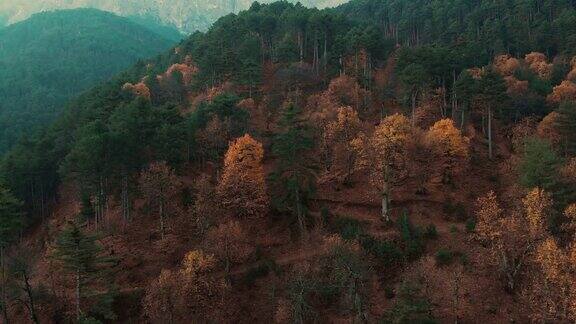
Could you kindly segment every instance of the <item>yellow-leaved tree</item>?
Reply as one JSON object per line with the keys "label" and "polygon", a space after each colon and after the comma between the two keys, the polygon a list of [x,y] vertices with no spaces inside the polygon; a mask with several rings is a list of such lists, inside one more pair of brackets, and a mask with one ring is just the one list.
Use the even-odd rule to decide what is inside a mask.
{"label": "yellow-leaved tree", "polygon": [[353,107],[338,107],[338,112],[337,119],[328,123],[325,127],[323,137],[323,152],[326,163],[327,171],[326,179],[334,179],[345,184],[350,184],[350,178],[353,172],[358,153],[354,148],[353,142],[361,132],[362,126],[357,112]]}
{"label": "yellow-leaved tree", "polygon": [[269,203],[266,187],[264,171],[262,163],[264,152],[262,145],[247,134],[230,143],[228,150],[225,156],[224,167],[220,181],[217,188],[217,192],[223,207],[241,217],[251,217],[260,216],[266,213]]}
{"label": "yellow-leaved tree", "polygon": [[498,201],[495,192],[490,192],[485,196],[478,199],[476,213],[478,221],[477,226],[477,232],[479,236],[490,248],[492,257],[499,265],[508,291],[515,291],[517,284],[518,278],[525,267],[531,254],[540,242],[545,238],[546,232],[545,222],[552,202],[549,195],[540,189],[536,188],[529,193],[523,200],[523,210],[514,210],[505,214]]}
{"label": "yellow-leaved tree", "polygon": [[461,131],[455,127],[452,119],[442,119],[434,124],[428,131],[425,138],[427,144],[435,155],[434,159],[439,165],[439,170],[442,175],[443,182],[448,183],[452,181],[453,176],[466,167],[469,155],[469,139],[462,135]]}
{"label": "yellow-leaved tree", "polygon": [[193,250],[186,254],[180,268],[175,270],[163,270],[157,279],[153,280],[145,291],[145,295],[142,301],[144,312],[151,322],[166,323],[176,323],[189,321],[196,322],[203,322],[215,320],[213,316],[221,312],[222,302],[223,282],[211,273],[215,266],[215,258],[211,255],[198,250]]}
{"label": "yellow-leaved tree", "polygon": [[359,168],[367,168],[370,174],[370,181],[379,191],[381,195],[382,203],[381,213],[384,220],[390,222],[390,207],[391,195],[394,187],[408,177],[407,166],[412,148],[414,133],[409,119],[403,115],[399,114],[395,114],[385,118],[375,130],[371,138],[367,138],[363,140],[360,138],[353,142],[361,157],[358,164]]}
{"label": "yellow-leaved tree", "polygon": [[[535,251],[533,261],[536,270],[532,274],[532,284],[526,289],[524,294],[533,310],[531,316],[535,321],[548,322],[561,321],[572,322],[576,320],[576,237],[574,233],[576,226],[576,203],[568,206],[564,212],[566,221],[563,227],[571,234],[568,243],[564,249],[559,245],[555,237],[548,235],[540,242]],[[549,200],[542,203],[541,198],[539,203],[532,204],[536,207],[531,207],[533,213],[538,214],[542,207],[548,207]]]}

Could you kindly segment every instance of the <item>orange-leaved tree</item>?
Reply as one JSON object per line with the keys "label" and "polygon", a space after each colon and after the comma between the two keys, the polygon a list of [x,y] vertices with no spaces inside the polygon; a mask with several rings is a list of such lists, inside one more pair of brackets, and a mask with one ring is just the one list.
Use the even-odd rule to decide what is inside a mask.
{"label": "orange-leaved tree", "polygon": [[548,95],[547,100],[552,103],[557,104],[567,101],[576,101],[576,83],[568,80],[563,80],[561,84],[554,87],[552,93]]}
{"label": "orange-leaved tree", "polygon": [[442,174],[443,182],[450,182],[455,174],[466,167],[469,155],[469,139],[462,135],[461,131],[455,127],[452,119],[442,119],[433,125],[426,134],[426,142],[436,157],[436,161],[440,162],[440,170]]}
{"label": "orange-leaved tree", "polygon": [[233,212],[238,216],[244,217],[249,216],[260,216],[266,213],[269,203],[266,187],[264,171],[262,163],[264,152],[262,145],[247,134],[230,143],[228,150],[225,157],[223,173],[217,188],[217,192],[223,207]]}
{"label": "orange-leaved tree", "polygon": [[154,322],[171,323],[188,321],[197,322],[204,322],[215,319],[211,318],[221,306],[222,301],[221,294],[223,286],[221,282],[210,273],[215,267],[215,260],[213,256],[194,249],[186,254],[180,268],[175,270],[163,270],[157,279],[153,280],[145,291],[145,295],[142,301],[144,312],[150,320]]}
{"label": "orange-leaved tree", "polygon": [[408,118],[400,114],[395,114],[385,118],[375,130],[371,138],[364,140],[359,139],[355,141],[355,145],[359,151],[360,157],[358,166],[362,168],[367,168],[371,175],[370,181],[378,189],[381,194],[382,204],[382,216],[385,221],[390,221],[390,204],[392,189],[408,176],[407,167],[413,141],[413,129]]}
{"label": "orange-leaved tree", "polygon": [[493,259],[497,261],[505,279],[507,290],[514,291],[520,274],[524,268],[531,254],[537,246],[546,236],[546,219],[549,214],[552,203],[549,195],[541,189],[535,188],[522,200],[523,204],[522,210],[512,211],[504,216],[504,211],[501,207],[494,192],[490,192],[486,195],[478,199],[476,213],[478,219],[477,232],[480,238],[487,243],[491,250]]}
{"label": "orange-leaved tree", "polygon": [[348,185],[349,181],[355,166],[358,152],[354,148],[353,141],[357,138],[362,128],[361,122],[355,109],[351,107],[339,107],[338,112],[337,119],[328,123],[325,127],[323,137],[323,149],[327,163],[327,169],[330,179],[336,179]]}

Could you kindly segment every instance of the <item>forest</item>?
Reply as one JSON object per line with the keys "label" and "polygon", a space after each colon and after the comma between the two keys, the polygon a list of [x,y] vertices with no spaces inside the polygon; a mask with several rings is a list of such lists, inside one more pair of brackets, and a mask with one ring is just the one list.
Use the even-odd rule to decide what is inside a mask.
{"label": "forest", "polygon": [[147,58],[167,49],[180,40],[172,34],[171,39],[169,31],[161,31],[162,35],[156,34],[153,22],[146,23],[146,27],[133,23],[127,19],[93,9],[78,9],[40,13],[27,20],[2,29],[0,35],[0,153],[4,153],[14,145],[22,135],[31,133],[35,129],[46,127],[58,117],[65,103],[72,98],[126,69],[139,59]]}
{"label": "forest", "polygon": [[320,10],[282,1],[266,4],[255,3],[247,10],[220,18],[207,32],[196,32],[162,55],[143,61],[68,102],[55,122],[20,140],[0,161],[0,310],[4,322],[155,323],[222,322],[303,323],[447,323],[512,322],[573,323],[576,317],[576,2],[564,0],[436,0],[353,0],[339,7]]}

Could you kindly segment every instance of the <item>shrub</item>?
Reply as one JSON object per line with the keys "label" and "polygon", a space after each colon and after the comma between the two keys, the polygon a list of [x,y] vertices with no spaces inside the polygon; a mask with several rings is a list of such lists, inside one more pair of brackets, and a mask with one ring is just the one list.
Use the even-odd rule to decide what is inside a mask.
{"label": "shrub", "polygon": [[403,254],[399,247],[394,243],[389,241],[379,240],[369,236],[367,236],[361,239],[361,244],[364,250],[375,257],[379,263],[386,267],[402,263],[403,259]]}
{"label": "shrub", "polygon": [[423,292],[421,285],[419,283],[406,280],[401,285],[398,291],[398,299],[395,304],[385,315],[382,321],[384,323],[409,323],[430,324],[437,323],[431,316],[431,307],[430,302]]}
{"label": "shrub", "polygon": [[436,253],[435,257],[437,266],[442,266],[450,264],[452,262],[454,255],[452,251],[441,249]]}
{"label": "shrub", "polygon": [[414,259],[418,257],[423,253],[425,248],[420,229],[412,224],[408,216],[407,212],[404,212],[399,221],[399,228],[402,240],[404,241],[405,254],[408,259]]}
{"label": "shrub", "polygon": [[427,239],[437,239],[438,237],[438,233],[435,225],[433,224],[429,224],[426,228],[426,229],[424,233],[424,237]]}
{"label": "shrub", "polygon": [[264,259],[261,264],[253,267],[243,276],[243,281],[246,285],[250,286],[254,285],[255,281],[260,278],[267,276],[271,272],[278,274],[280,270],[279,266],[276,264],[275,260],[271,259]]}
{"label": "shrub", "polygon": [[334,222],[334,226],[337,233],[338,232],[343,239],[347,240],[351,240],[360,238],[364,233],[361,222],[355,219],[350,218],[346,217],[337,217]]}
{"label": "shrub", "polygon": [[453,203],[453,202],[449,200],[444,203],[443,207],[443,211],[450,217],[457,220],[465,220],[467,215],[465,205],[461,202]]}
{"label": "shrub", "polygon": [[330,217],[331,214],[329,209],[326,207],[322,207],[321,212],[321,217],[323,224],[328,224]]}
{"label": "shrub", "polygon": [[471,218],[469,218],[466,222],[465,227],[466,225],[466,231],[469,233],[471,233],[475,231],[476,223],[475,219]]}

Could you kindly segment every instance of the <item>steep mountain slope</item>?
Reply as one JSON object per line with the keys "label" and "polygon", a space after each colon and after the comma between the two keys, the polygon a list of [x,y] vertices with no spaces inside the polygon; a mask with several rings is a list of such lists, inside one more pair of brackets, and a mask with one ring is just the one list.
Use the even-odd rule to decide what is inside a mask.
{"label": "steep mountain slope", "polygon": [[[173,0],[169,1],[151,0],[128,0],[124,1],[110,0],[74,0],[70,1],[54,0],[36,0],[32,1],[6,0],[0,3],[0,12],[8,13],[10,23],[24,19],[32,13],[54,9],[90,7],[112,12],[125,16],[153,16],[165,24],[174,26],[183,32],[190,33],[196,30],[206,30],[216,19],[229,13],[247,9],[252,4],[253,0]],[[335,6],[348,0],[304,0],[299,2],[308,7],[317,7],[321,8]],[[260,3],[268,3],[272,0],[265,0]],[[296,0],[290,0],[296,4]]]}
{"label": "steep mountain slope", "polygon": [[[6,311],[0,315],[19,323],[37,313],[40,322],[63,322],[84,316],[105,322],[340,323],[528,323],[533,322],[572,323],[576,318],[576,267],[576,205],[573,193],[576,189],[576,133],[576,60],[560,39],[551,39],[550,52],[560,53],[553,58],[542,53],[513,56],[497,47],[505,39],[482,28],[464,37],[433,39],[447,30],[441,24],[425,28],[426,32],[387,33],[388,25],[370,16],[379,12],[366,3],[386,6],[387,1],[359,2],[362,15],[351,20],[330,10],[311,10],[283,2],[258,6],[220,19],[207,33],[196,33],[162,56],[141,62],[72,101],[54,125],[17,146],[0,161],[0,207],[9,212],[0,213],[0,247],[14,243],[5,255],[30,267],[8,275],[0,285],[26,287],[21,271],[30,271],[32,287],[46,293],[33,305],[34,292],[11,291],[0,300]],[[503,24],[510,16],[481,16],[479,26]],[[537,26],[575,12],[569,10],[532,21]],[[457,18],[448,0],[436,14]],[[408,7],[403,14],[415,21],[420,8]],[[520,44],[526,34],[514,32],[509,44]],[[538,5],[554,2],[566,9],[567,1],[543,0]],[[519,7],[525,0],[510,0],[509,5]],[[73,268],[86,259],[90,268]],[[528,42],[525,52],[540,48]],[[21,208],[10,192],[25,204]],[[81,281],[81,272],[92,280]]]}
{"label": "steep mountain slope", "polygon": [[570,0],[550,1],[457,1],[397,0],[384,1],[377,0],[358,0],[341,5],[336,11],[358,21],[371,21],[380,25],[385,37],[394,39],[400,44],[410,46],[429,44],[451,45],[465,43],[470,49],[470,55],[486,60],[492,59],[495,53],[507,52],[516,55],[523,55],[531,51],[539,51],[553,56],[559,53],[576,54],[576,4]]}
{"label": "steep mountain slope", "polygon": [[120,16],[92,9],[79,9],[38,14],[25,21],[9,26],[0,31],[0,153],[14,143],[22,133],[28,132],[36,126],[48,123],[60,112],[62,104],[68,99],[91,87],[98,82],[106,79],[133,64],[139,59],[149,57],[169,48],[174,43]]}

